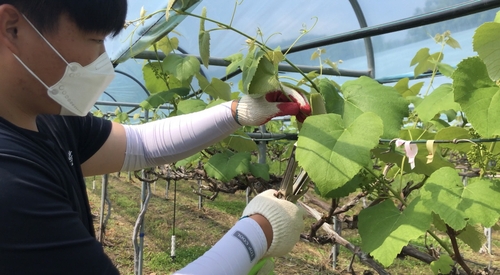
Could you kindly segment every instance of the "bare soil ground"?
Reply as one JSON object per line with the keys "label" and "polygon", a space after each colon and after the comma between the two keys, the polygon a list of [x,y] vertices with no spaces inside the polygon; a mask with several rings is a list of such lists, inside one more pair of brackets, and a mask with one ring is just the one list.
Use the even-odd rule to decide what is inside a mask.
{"label": "bare soil ground", "polygon": [[[203,209],[198,208],[198,196],[192,192],[191,186],[195,186],[197,182],[177,182],[176,222],[175,226],[176,240],[176,257],[174,261],[170,256],[171,236],[174,229],[173,224],[174,205],[173,200],[173,181],[168,192],[168,198],[165,198],[166,182],[158,182],[153,189],[153,195],[145,218],[146,230],[144,240],[144,274],[150,275],[171,274],[201,255],[219,240],[237,220],[245,205],[245,192],[233,194],[222,194],[213,201],[203,201]],[[109,176],[109,196],[112,206],[111,217],[107,225],[103,248],[119,269],[122,274],[134,274],[132,232],[140,207],[141,184],[136,180],[129,182],[123,173],[120,178],[114,174]],[[319,245],[300,241],[289,255],[275,259],[275,274],[299,274],[303,275],[314,274],[374,274],[374,271],[361,264],[358,259],[354,260],[352,273],[347,271],[353,255],[341,246],[335,270],[330,257],[331,245]],[[500,267],[500,235],[494,231],[492,255],[475,253],[463,245],[463,253],[474,270],[482,269],[487,266]],[[430,267],[414,259],[398,260],[387,270],[392,274],[433,274]],[[101,179],[97,177],[94,191],[91,178],[87,185],[93,214],[99,216],[101,189]],[[360,239],[355,230],[343,230],[343,237],[355,244],[359,245]],[[99,225],[97,217],[95,220],[96,231],[99,232]],[[315,220],[307,219],[306,226],[312,224]]]}

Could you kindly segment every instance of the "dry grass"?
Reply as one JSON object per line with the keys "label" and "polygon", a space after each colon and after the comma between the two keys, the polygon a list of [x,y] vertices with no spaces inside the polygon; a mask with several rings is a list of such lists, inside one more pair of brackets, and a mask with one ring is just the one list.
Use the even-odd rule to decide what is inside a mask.
{"label": "dry grass", "polygon": [[[188,263],[201,255],[221,238],[224,234],[237,220],[245,205],[245,194],[242,192],[232,195],[221,194],[215,201],[204,201],[204,206],[202,210],[198,210],[198,196],[192,193],[189,182],[178,182],[176,224],[175,229],[177,238],[176,247],[177,256],[174,262],[171,258],[170,254],[173,214],[173,182],[169,192],[169,198],[165,200],[165,182],[158,182],[146,216],[144,274],[169,274],[183,267]],[[133,274],[133,261],[132,232],[139,209],[140,195],[140,185],[137,181],[130,183],[123,177],[110,176],[109,194],[112,205],[112,214],[107,227],[105,239],[105,251],[117,266],[122,274]],[[321,246],[300,241],[289,255],[276,259],[275,274],[299,274],[304,275],[311,274],[351,274],[346,271],[352,257],[350,252],[342,248],[338,257],[337,268],[333,270],[330,256],[331,245]],[[477,263],[500,267],[500,258],[494,254],[500,254],[500,236],[494,231],[493,255],[481,254],[464,248],[463,253],[465,257]],[[388,269],[392,274],[433,274],[428,266],[412,259],[398,260]],[[93,214],[98,215],[100,204],[100,177],[96,190],[92,190],[92,180],[89,178],[88,189]],[[342,235],[356,245],[360,240],[356,231],[349,231],[345,230]],[[356,274],[370,274],[370,269],[362,265],[355,259],[353,267]],[[472,269],[478,269],[482,267],[471,264]],[[314,220],[308,220],[305,224],[311,224]],[[96,220],[96,231],[99,224]]]}

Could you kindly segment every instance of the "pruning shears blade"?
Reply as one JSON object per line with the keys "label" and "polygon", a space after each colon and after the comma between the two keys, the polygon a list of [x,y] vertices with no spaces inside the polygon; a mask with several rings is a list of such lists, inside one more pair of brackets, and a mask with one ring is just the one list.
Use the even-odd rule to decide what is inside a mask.
{"label": "pruning shears blade", "polygon": [[278,198],[282,198],[286,199],[289,196],[293,194],[293,186],[295,171],[298,165],[298,163],[295,158],[295,152],[296,146],[294,145],[285,171],[283,177],[281,185],[279,190],[278,191]]}

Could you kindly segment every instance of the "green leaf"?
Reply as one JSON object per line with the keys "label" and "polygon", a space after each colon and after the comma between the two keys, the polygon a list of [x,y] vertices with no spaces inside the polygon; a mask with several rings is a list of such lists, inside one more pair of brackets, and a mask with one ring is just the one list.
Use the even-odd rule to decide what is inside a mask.
{"label": "green leaf", "polygon": [[267,181],[269,181],[270,178],[269,173],[269,165],[265,164],[257,163],[251,163],[250,166],[250,171],[253,176],[261,178]]}
{"label": "green leaf", "polygon": [[444,56],[443,54],[438,52],[439,53],[430,54],[428,48],[423,48],[421,49],[420,49],[412,60],[410,66],[417,65],[414,70],[414,76],[415,78],[423,73],[434,69],[436,63],[437,63],[441,62]]}
{"label": "green leaf", "polygon": [[331,80],[327,78],[322,78],[319,82],[319,86],[320,92],[323,96],[327,113],[334,113],[342,115],[344,111],[344,100],[339,93],[338,84]]}
{"label": "green leaf", "polygon": [[423,87],[424,83],[425,82],[419,82],[409,87],[409,78],[402,78],[396,83],[394,87],[402,96],[406,98],[411,96],[415,96],[419,94],[422,87]]}
{"label": "green leaf", "polygon": [[454,49],[460,49],[461,47],[458,41],[453,38],[450,36],[448,36],[446,42],[446,44]]}
{"label": "green leaf", "polygon": [[233,178],[241,174],[249,173],[250,169],[250,153],[246,152],[233,154],[227,152],[225,153],[219,153],[212,156],[207,162],[204,167],[206,171],[208,176],[215,178],[224,182],[229,182]]}
{"label": "green leaf", "polygon": [[342,186],[358,173],[362,167],[370,167],[371,163],[371,157],[370,150],[378,144],[379,138],[382,133],[383,126],[381,120],[376,114],[367,112],[359,116],[348,126],[338,114],[330,114],[311,116],[305,121],[299,134],[296,156],[299,163],[308,173],[319,189],[322,195],[326,195],[332,190]]}
{"label": "green leaf", "polygon": [[146,89],[151,93],[149,94],[153,94],[167,90],[167,87],[164,81],[156,77],[155,70],[161,72],[161,63],[159,62],[151,62],[146,64],[142,67]]}
{"label": "green leaf", "polygon": [[412,66],[422,62],[425,62],[429,56],[429,48],[423,48],[418,51],[417,52],[414,57],[411,61],[410,66]]}
{"label": "green leaf", "polygon": [[196,164],[201,157],[202,156],[200,152],[197,153],[182,160],[178,161],[175,163],[175,167],[179,167],[194,166],[194,164]]}
{"label": "green leaf", "polygon": [[177,114],[180,115],[185,114],[192,113],[206,109],[207,104],[203,101],[198,99],[192,99],[188,100],[184,100],[180,101],[177,107]]}
{"label": "green leaf", "polygon": [[446,224],[440,217],[439,215],[433,212],[432,215],[432,223],[436,229],[442,231],[442,232],[446,232],[447,231]]}
{"label": "green leaf", "polygon": [[332,62],[331,60],[327,59],[323,61],[325,62],[324,63],[328,65],[339,75],[340,75],[340,71],[336,62]]}
{"label": "green leaf", "polygon": [[455,69],[451,66],[447,64],[439,62],[437,65],[438,67],[438,71],[443,75],[447,77],[451,78],[452,75]]}
{"label": "green leaf", "polygon": [[473,37],[473,48],[486,65],[487,71],[490,78],[495,81],[500,79],[500,23],[494,22],[488,22],[481,25],[476,31]]}
{"label": "green leaf", "polygon": [[389,266],[400,252],[402,248],[412,240],[416,239],[424,234],[430,228],[431,220],[431,216],[421,201],[417,198],[412,201],[403,211],[400,211],[391,200],[387,200],[377,205],[362,210],[359,215],[359,233],[362,239],[362,250],[369,253],[384,266]]}
{"label": "green leaf", "polygon": [[452,270],[452,268],[455,264],[453,260],[449,255],[445,254],[441,255],[439,259],[434,261],[430,264],[432,270],[436,275],[441,274],[449,274]]}
{"label": "green leaf", "polygon": [[[435,139],[438,140],[471,139],[471,137],[468,130],[460,127],[449,127],[441,130],[436,133]],[[469,151],[471,147],[471,143],[467,142],[465,143],[456,143],[458,144],[450,143],[443,143],[439,144],[440,147],[447,148],[460,151],[465,153]]]}
{"label": "green leaf", "polygon": [[203,7],[201,15],[200,23],[199,42],[199,46],[200,56],[203,64],[207,69],[209,64],[210,50],[210,33],[206,31],[205,30],[205,22],[206,14],[207,12],[206,7]]}
{"label": "green leaf", "polygon": [[239,130],[232,135],[224,139],[223,142],[226,145],[230,148],[238,152],[244,152],[255,151],[257,150],[257,146],[255,142],[254,141],[249,139],[248,135],[246,135],[243,131]]}
{"label": "green leaf", "polygon": [[310,96],[309,103],[310,101],[311,110],[311,114],[314,115],[324,114],[328,113],[326,111],[325,102],[322,95],[318,93],[311,93]]}
{"label": "green leaf", "polygon": [[468,120],[479,134],[484,137],[490,137],[500,134],[500,107],[500,89],[489,77],[486,70],[486,66],[479,57],[466,58],[458,64],[457,68],[453,74],[453,86],[455,97],[455,101],[459,103],[465,113]]}
{"label": "green leaf", "polygon": [[244,58],[240,67],[242,71],[242,77],[241,81],[242,85],[242,91],[248,95],[248,90],[251,82],[256,72],[259,63],[265,54],[265,52],[261,50],[257,51],[255,46],[251,46],[246,57]]}
{"label": "green leaf", "polygon": [[398,135],[403,123],[403,118],[408,116],[409,111],[408,104],[404,98],[392,87],[382,85],[376,81],[368,77],[362,77],[356,80],[346,81],[342,86],[342,92],[344,96],[344,109],[343,118],[348,126],[360,115],[367,112],[372,112],[376,114],[382,119],[384,127],[383,138],[392,138]]}
{"label": "green leaf", "polygon": [[243,58],[243,54],[241,53],[237,53],[223,59],[226,61],[228,61],[231,63],[227,66],[226,70],[226,74],[228,75],[233,72],[237,70],[242,64]]}
{"label": "green leaf", "polygon": [[181,95],[187,94],[190,90],[187,88],[177,88],[171,90],[157,93],[150,96],[139,104],[140,107],[146,110],[148,110],[156,108],[166,103],[170,102],[174,99],[176,95]]}
{"label": "green leaf", "polygon": [[161,50],[164,54],[168,54],[174,50],[178,48],[179,41],[177,37],[168,38],[167,36],[166,36],[156,43],[156,47]]}
{"label": "green leaf", "polygon": [[210,49],[210,32],[204,31],[200,31],[199,38],[199,46],[200,56],[203,64],[207,69],[209,65]]}
{"label": "green leaf", "polygon": [[361,174],[363,173],[358,173],[350,180],[347,183],[340,187],[332,190],[326,194],[321,197],[328,199],[335,198],[343,198],[347,196],[358,189],[362,183],[364,183],[366,178]]}
{"label": "green leaf", "polygon": [[280,89],[280,83],[278,79],[278,75],[277,66],[270,60],[268,58],[267,54],[260,58],[257,67],[254,74],[251,79],[249,79],[250,75],[247,75],[247,79],[245,80],[244,84],[248,85],[248,94],[264,94],[270,91]]}
{"label": "green leaf", "polygon": [[212,82],[211,83],[200,73],[196,73],[195,76],[197,78],[200,88],[206,93],[211,96],[215,99],[221,98],[227,101],[231,100],[231,86],[227,83],[217,78],[212,78]]}
{"label": "green leaf", "polygon": [[493,181],[485,179],[470,179],[465,187],[455,169],[446,167],[440,169],[431,175],[424,186],[421,190],[422,199],[429,210],[438,214],[444,222],[454,229],[459,230],[463,229],[467,223],[474,225],[478,223],[486,227],[491,227],[497,222],[500,215],[500,205],[496,202],[500,192],[497,182],[496,186]]}
{"label": "green leaf", "polygon": [[414,109],[418,113],[418,117],[423,121],[429,121],[435,117],[435,116],[443,111],[447,110],[452,109],[456,111],[460,110],[460,105],[454,101],[454,96],[453,89],[451,84],[443,84],[435,89],[432,93],[425,97],[421,103]]}
{"label": "green leaf", "polygon": [[200,71],[200,62],[196,57],[192,56],[181,57],[181,56],[174,54],[170,54],[165,57],[162,63],[164,69],[172,74],[181,81],[183,82],[193,77],[196,73]]}
{"label": "green leaf", "polygon": [[486,238],[484,234],[483,235],[483,230],[481,226],[472,226],[468,224],[465,228],[457,237],[465,243],[476,252],[480,252],[479,251],[484,243],[486,242]]}

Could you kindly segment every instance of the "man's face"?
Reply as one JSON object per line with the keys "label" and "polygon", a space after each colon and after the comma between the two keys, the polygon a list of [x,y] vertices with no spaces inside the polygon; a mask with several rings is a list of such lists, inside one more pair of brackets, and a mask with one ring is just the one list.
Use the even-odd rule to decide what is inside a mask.
{"label": "man's face", "polygon": [[[57,26],[53,31],[47,32],[42,34],[55,49],[68,63],[75,62],[85,66],[96,60],[105,50],[103,41],[105,38],[106,34],[87,33],[80,30],[66,15],[62,15]],[[59,56],[42,38],[34,29],[29,34],[33,42],[32,49],[29,59],[24,61],[26,64],[46,85],[51,86],[56,83],[60,79],[64,72],[67,64]],[[21,55],[20,59],[25,59]]]}

